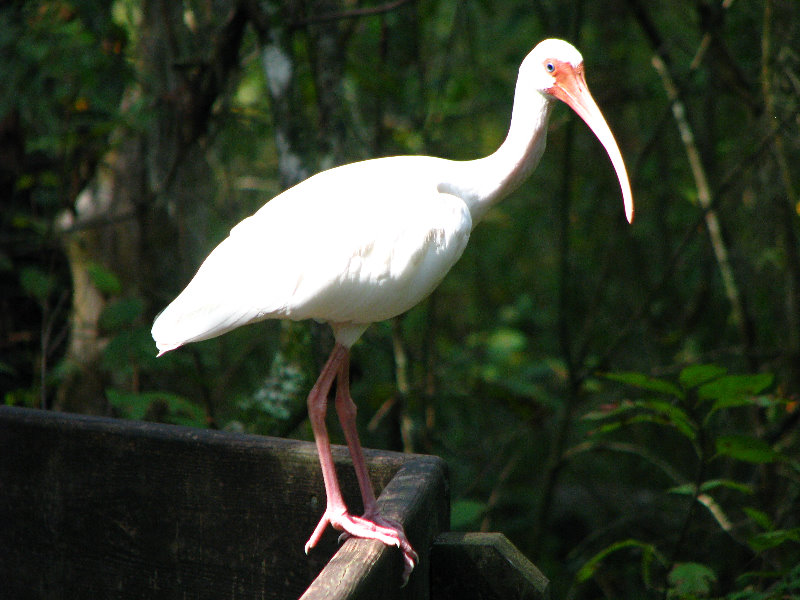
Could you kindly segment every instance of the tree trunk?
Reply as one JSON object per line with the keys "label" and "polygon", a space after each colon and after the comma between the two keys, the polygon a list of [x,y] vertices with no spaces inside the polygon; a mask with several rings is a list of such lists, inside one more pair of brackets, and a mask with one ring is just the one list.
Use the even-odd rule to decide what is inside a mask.
{"label": "tree trunk", "polygon": [[[141,318],[147,320],[167,302],[175,287],[176,274],[195,266],[204,242],[213,183],[209,167],[197,142],[207,128],[211,107],[238,61],[238,53],[246,22],[245,13],[238,8],[216,14],[202,14],[209,22],[190,26],[182,4],[152,0],[142,2],[142,21],[139,30],[136,83],[125,95],[121,112],[135,125],[142,116],[136,113],[136,106],[147,106],[149,119],[145,127],[120,126],[112,136],[114,149],[105,156],[90,185],[79,196],[73,211],[62,219],[61,228],[73,279],[73,312],[67,357],[68,374],[57,393],[55,409],[92,413],[108,413],[104,390],[112,381],[112,374],[102,368],[102,351],[106,342],[100,329],[100,316],[110,301],[118,297],[141,297],[146,309]],[[120,274],[121,290],[105,290],[92,276],[97,266],[112,274]],[[185,48],[212,48],[210,56],[187,58]],[[222,23],[213,37],[207,35],[215,23]],[[177,260],[167,258],[177,253]],[[135,388],[135,380],[127,385]]]}

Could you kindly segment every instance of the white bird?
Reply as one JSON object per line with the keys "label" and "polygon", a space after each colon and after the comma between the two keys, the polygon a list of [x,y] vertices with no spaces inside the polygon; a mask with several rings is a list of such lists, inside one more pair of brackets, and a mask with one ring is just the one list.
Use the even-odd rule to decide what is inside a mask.
{"label": "white bird", "polygon": [[[518,77],[509,132],[501,147],[489,157],[470,161],[455,161],[425,156],[397,156],[354,163],[321,172],[273,198],[258,211],[238,224],[205,260],[187,287],[155,320],[152,330],[160,355],[187,343],[215,337],[243,325],[267,319],[314,319],[331,324],[336,345],[308,397],[308,409],[321,464],[328,507],[306,545],[306,551],[315,546],[328,524],[352,536],[375,539],[400,548],[405,560],[404,581],[418,560],[400,524],[380,516],[354,424],[356,409],[349,392],[349,350],[370,324],[402,314],[430,294],[461,256],[472,230],[491,206],[517,188],[536,166],[545,148],[548,120],[554,98],[562,100],[578,113],[604,145],[619,178],[628,222],[633,220],[633,199],[623,159],[611,132],[586,85],[582,55],[566,41],[551,39],[539,43],[522,62]],[[363,500],[364,516],[351,515],[345,506],[335,472],[325,420],[328,394],[336,379],[335,405],[352,458]]]}

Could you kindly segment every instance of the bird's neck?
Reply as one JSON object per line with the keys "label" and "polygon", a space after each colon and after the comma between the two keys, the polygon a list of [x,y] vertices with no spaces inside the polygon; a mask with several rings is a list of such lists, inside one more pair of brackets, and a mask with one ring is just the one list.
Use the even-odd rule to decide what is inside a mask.
{"label": "bird's neck", "polygon": [[546,143],[547,127],[552,101],[548,96],[536,90],[530,90],[518,85],[515,95],[511,121],[507,137],[501,146],[491,155],[481,159],[459,163],[459,178],[449,190],[440,186],[441,190],[456,194],[463,198],[469,207],[474,227],[481,219],[490,207],[519,187],[537,165],[544,151]]}

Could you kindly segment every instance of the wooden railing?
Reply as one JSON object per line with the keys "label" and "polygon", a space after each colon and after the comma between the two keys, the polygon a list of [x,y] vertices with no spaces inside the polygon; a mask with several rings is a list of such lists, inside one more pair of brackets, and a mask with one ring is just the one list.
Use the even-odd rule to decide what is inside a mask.
{"label": "wooden railing", "polygon": [[[0,406],[0,599],[54,599],[93,598],[257,599],[395,599],[545,598],[548,592],[548,581],[502,535],[449,533],[449,504],[446,464],[436,457],[365,450],[383,514],[402,523],[421,560],[406,587],[400,588],[402,563],[398,552],[378,542],[350,538],[339,547],[333,531],[307,557],[302,550],[326,503],[314,444],[298,441]],[[360,498],[345,447],[334,449],[347,504],[357,509]]]}

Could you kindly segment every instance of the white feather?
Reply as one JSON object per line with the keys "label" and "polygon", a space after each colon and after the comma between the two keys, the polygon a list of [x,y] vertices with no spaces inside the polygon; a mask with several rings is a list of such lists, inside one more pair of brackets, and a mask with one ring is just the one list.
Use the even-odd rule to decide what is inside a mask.
{"label": "white feather", "polygon": [[248,323],[269,318],[316,319],[334,324],[340,341],[353,343],[369,323],[389,318],[406,311],[428,295],[461,256],[473,225],[468,207],[461,199],[438,191],[442,173],[455,163],[430,157],[393,157],[352,164],[322,172],[279,195],[235,227],[224,241],[209,255],[185,290],[158,316],[151,331],[161,353],[190,342],[211,338]]}

